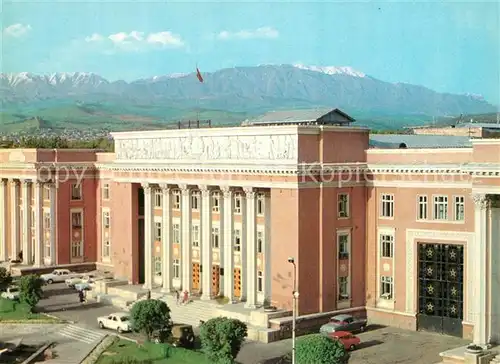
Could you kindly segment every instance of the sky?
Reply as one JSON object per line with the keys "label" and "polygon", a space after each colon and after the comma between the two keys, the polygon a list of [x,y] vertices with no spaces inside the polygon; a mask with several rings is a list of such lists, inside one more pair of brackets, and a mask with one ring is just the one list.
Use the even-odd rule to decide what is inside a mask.
{"label": "sky", "polygon": [[373,77],[390,82],[403,82],[426,86],[440,92],[480,94],[493,104],[500,105],[500,2],[495,0],[483,2],[475,1],[366,1],[348,2],[326,1],[308,2],[286,1],[261,2],[183,1],[75,1],[41,0],[30,2],[3,0],[1,17],[2,37],[1,72],[31,72],[41,74],[56,72],[95,72],[111,81],[121,79],[128,81],[159,75],[194,72],[197,65],[201,72],[212,72],[222,68],[268,64],[300,64],[320,66],[349,66]]}

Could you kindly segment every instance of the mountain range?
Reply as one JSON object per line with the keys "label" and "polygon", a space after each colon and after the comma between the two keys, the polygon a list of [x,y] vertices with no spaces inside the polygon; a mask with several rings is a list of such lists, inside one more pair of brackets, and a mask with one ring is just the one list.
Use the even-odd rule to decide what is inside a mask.
{"label": "mountain range", "polygon": [[[92,105],[94,114],[103,108],[112,108],[114,112],[126,114],[133,119],[134,115],[167,121],[172,116],[174,121],[196,110],[204,112],[208,110],[235,113],[239,117],[257,115],[271,110],[328,107],[337,107],[354,116],[369,119],[383,116],[397,119],[403,115],[405,120],[412,117],[419,119],[437,116],[496,112],[496,108],[480,96],[439,93],[422,86],[403,83],[391,83],[380,80],[348,67],[322,67],[302,65],[262,65],[254,67],[241,67],[222,69],[212,73],[202,73],[204,82],[200,83],[195,74],[178,74],[154,77],[128,82],[119,80],[111,82],[94,73],[59,73],[48,75],[37,75],[30,73],[0,74],[0,99],[2,103],[2,125],[7,114],[31,118],[39,116],[37,110],[71,105],[75,106]],[[170,116],[169,109],[179,111]]]}

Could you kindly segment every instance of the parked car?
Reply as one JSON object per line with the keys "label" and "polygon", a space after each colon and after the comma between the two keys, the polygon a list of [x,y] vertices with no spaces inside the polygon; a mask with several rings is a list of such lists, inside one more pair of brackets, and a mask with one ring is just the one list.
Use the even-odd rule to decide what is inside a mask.
{"label": "parked car", "polygon": [[355,348],[359,345],[361,341],[360,338],[347,331],[336,331],[329,334],[327,335],[334,340],[337,340],[341,342],[346,350],[355,350]]}
{"label": "parked car", "polygon": [[331,318],[327,324],[321,326],[320,333],[327,334],[334,332],[341,331],[353,332],[358,331],[364,331],[366,327],[367,323],[367,319],[359,319],[347,314],[340,314],[342,315],[337,315]]}
{"label": "parked car", "polygon": [[66,285],[70,288],[74,288],[76,284],[85,283],[90,283],[94,281],[95,277],[95,275],[91,274],[87,274],[89,275],[79,276],[75,277],[66,279],[65,281]]}
{"label": "parked car", "polygon": [[181,347],[185,348],[190,349],[194,348],[195,341],[195,337],[192,325],[178,324],[174,324],[172,328],[172,332],[170,336],[167,336],[165,332],[161,330],[158,330],[153,333],[153,341],[156,343],[169,343],[177,347]]}
{"label": "parked car", "polygon": [[130,318],[127,313],[114,313],[107,316],[97,317],[98,324],[101,329],[110,329],[115,330],[119,333],[126,332],[131,332],[131,327]]}
{"label": "parked car", "polygon": [[46,274],[42,274],[40,277],[44,280],[45,283],[50,284],[60,282],[65,282],[65,280],[69,278],[80,277],[81,275],[82,274],[74,273],[67,269],[57,269],[50,273]]}
{"label": "parked car", "polygon": [[5,299],[14,300],[18,300],[20,292],[19,287],[15,286],[9,286],[5,291],[1,293],[1,297]]}

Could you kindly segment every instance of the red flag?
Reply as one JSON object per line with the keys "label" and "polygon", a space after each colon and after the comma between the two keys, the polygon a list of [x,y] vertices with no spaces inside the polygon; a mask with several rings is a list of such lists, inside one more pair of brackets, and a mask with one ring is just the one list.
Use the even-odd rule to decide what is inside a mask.
{"label": "red flag", "polygon": [[197,66],[196,70],[197,74],[196,75],[200,83],[203,83],[204,81],[204,80]]}

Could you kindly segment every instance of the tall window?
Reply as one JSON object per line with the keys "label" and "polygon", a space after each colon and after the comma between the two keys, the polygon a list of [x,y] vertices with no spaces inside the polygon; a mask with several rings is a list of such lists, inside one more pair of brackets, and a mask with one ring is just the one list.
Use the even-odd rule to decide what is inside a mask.
{"label": "tall window", "polygon": [[434,219],[437,220],[447,220],[448,218],[448,197],[446,196],[435,196],[434,199]]}
{"label": "tall window", "polygon": [[71,246],[72,257],[75,258],[81,258],[83,255],[83,245],[82,241],[72,241]]}
{"label": "tall window", "polygon": [[43,214],[44,220],[44,229],[50,229],[51,224],[50,213],[47,213],[47,212]]}
{"label": "tall window", "polygon": [[338,259],[348,259],[349,257],[349,235],[345,233],[337,235],[337,240],[339,255]]}
{"label": "tall window", "polygon": [[257,215],[262,216],[264,215],[265,211],[265,194],[263,193],[258,193],[257,196]]}
{"label": "tall window", "polygon": [[109,258],[110,256],[110,243],[109,239],[107,239],[103,241],[102,252],[102,257],[105,258]]}
{"label": "tall window", "polygon": [[262,271],[258,271],[257,274],[257,291],[260,293],[262,293],[264,288],[263,276],[263,272]]}
{"label": "tall window", "polygon": [[42,192],[43,196],[43,199],[46,201],[50,200],[50,189],[49,187],[44,185],[43,188]]}
{"label": "tall window", "polygon": [[110,226],[110,212],[108,211],[104,211],[103,214],[103,227],[105,228],[109,228]]}
{"label": "tall window", "polygon": [[155,276],[161,276],[162,274],[162,261],[160,256],[155,256],[154,259],[154,272]]}
{"label": "tall window", "polygon": [[154,207],[157,208],[161,208],[162,206],[163,195],[161,190],[156,189],[155,191],[154,189]]}
{"label": "tall window", "polygon": [[240,193],[235,193],[234,198],[234,213],[237,214],[241,214],[242,208],[242,197]]}
{"label": "tall window", "polygon": [[392,258],[393,256],[393,252],[394,238],[392,235],[382,234],[381,236],[380,234],[381,254],[382,258]]}
{"label": "tall window", "polygon": [[264,233],[261,231],[257,231],[257,253],[263,253],[264,247]]}
{"label": "tall window", "polygon": [[339,300],[344,300],[349,299],[348,282],[348,277],[340,277],[338,278],[339,290]]}
{"label": "tall window", "polygon": [[173,278],[178,279],[180,278],[180,260],[178,259],[174,259],[173,262]]}
{"label": "tall window", "polygon": [[102,185],[102,199],[105,200],[109,200],[110,196],[110,185],[107,183],[106,183]]}
{"label": "tall window", "polygon": [[238,229],[237,229],[233,231],[234,239],[234,247],[233,247],[235,252],[240,252],[241,250],[241,231]]}
{"label": "tall window", "polygon": [[180,244],[180,225],[178,224],[173,224],[172,227],[172,242],[175,244]]}
{"label": "tall window", "polygon": [[71,186],[71,200],[81,200],[82,198],[82,187],[80,183],[73,183]]}
{"label": "tall window", "polygon": [[345,218],[349,217],[349,195],[345,193],[340,193],[342,194],[338,194],[338,217],[341,218]]}
{"label": "tall window", "polygon": [[192,225],[192,246],[195,247],[199,247],[200,243],[200,234],[199,225]]}
{"label": "tall window", "polygon": [[212,248],[218,249],[219,247],[219,228],[217,227],[212,227],[212,231],[211,238]]}
{"label": "tall window", "polygon": [[382,194],[381,197],[381,209],[380,214],[381,212],[381,217],[390,218],[394,217],[394,196],[391,194]]}
{"label": "tall window", "polygon": [[384,299],[391,300],[392,300],[393,296],[393,278],[388,276],[381,276],[381,280],[380,297]]}
{"label": "tall window", "polygon": [[82,226],[82,216],[81,212],[73,212],[71,213],[72,223],[72,227],[75,228],[81,228]]}
{"label": "tall window", "polygon": [[454,201],[454,217],[455,221],[464,221],[465,219],[465,197],[463,196],[455,196]]}
{"label": "tall window", "polygon": [[199,192],[195,191],[196,192],[192,192],[191,197],[191,204],[192,210],[198,211],[200,206],[199,207],[200,200],[200,196]]}
{"label": "tall window", "polygon": [[155,229],[154,233],[155,235],[154,237],[155,241],[162,241],[162,223],[160,222],[155,222]]}
{"label": "tall window", "polygon": [[214,192],[212,195],[212,211],[218,213],[220,210],[220,195],[218,192]]}
{"label": "tall window", "polygon": [[420,220],[426,220],[428,217],[428,199],[426,195],[419,195],[418,198],[418,214],[417,219]]}
{"label": "tall window", "polygon": [[174,190],[172,193],[172,208],[176,210],[178,210],[180,209],[181,199],[180,191],[178,190]]}

